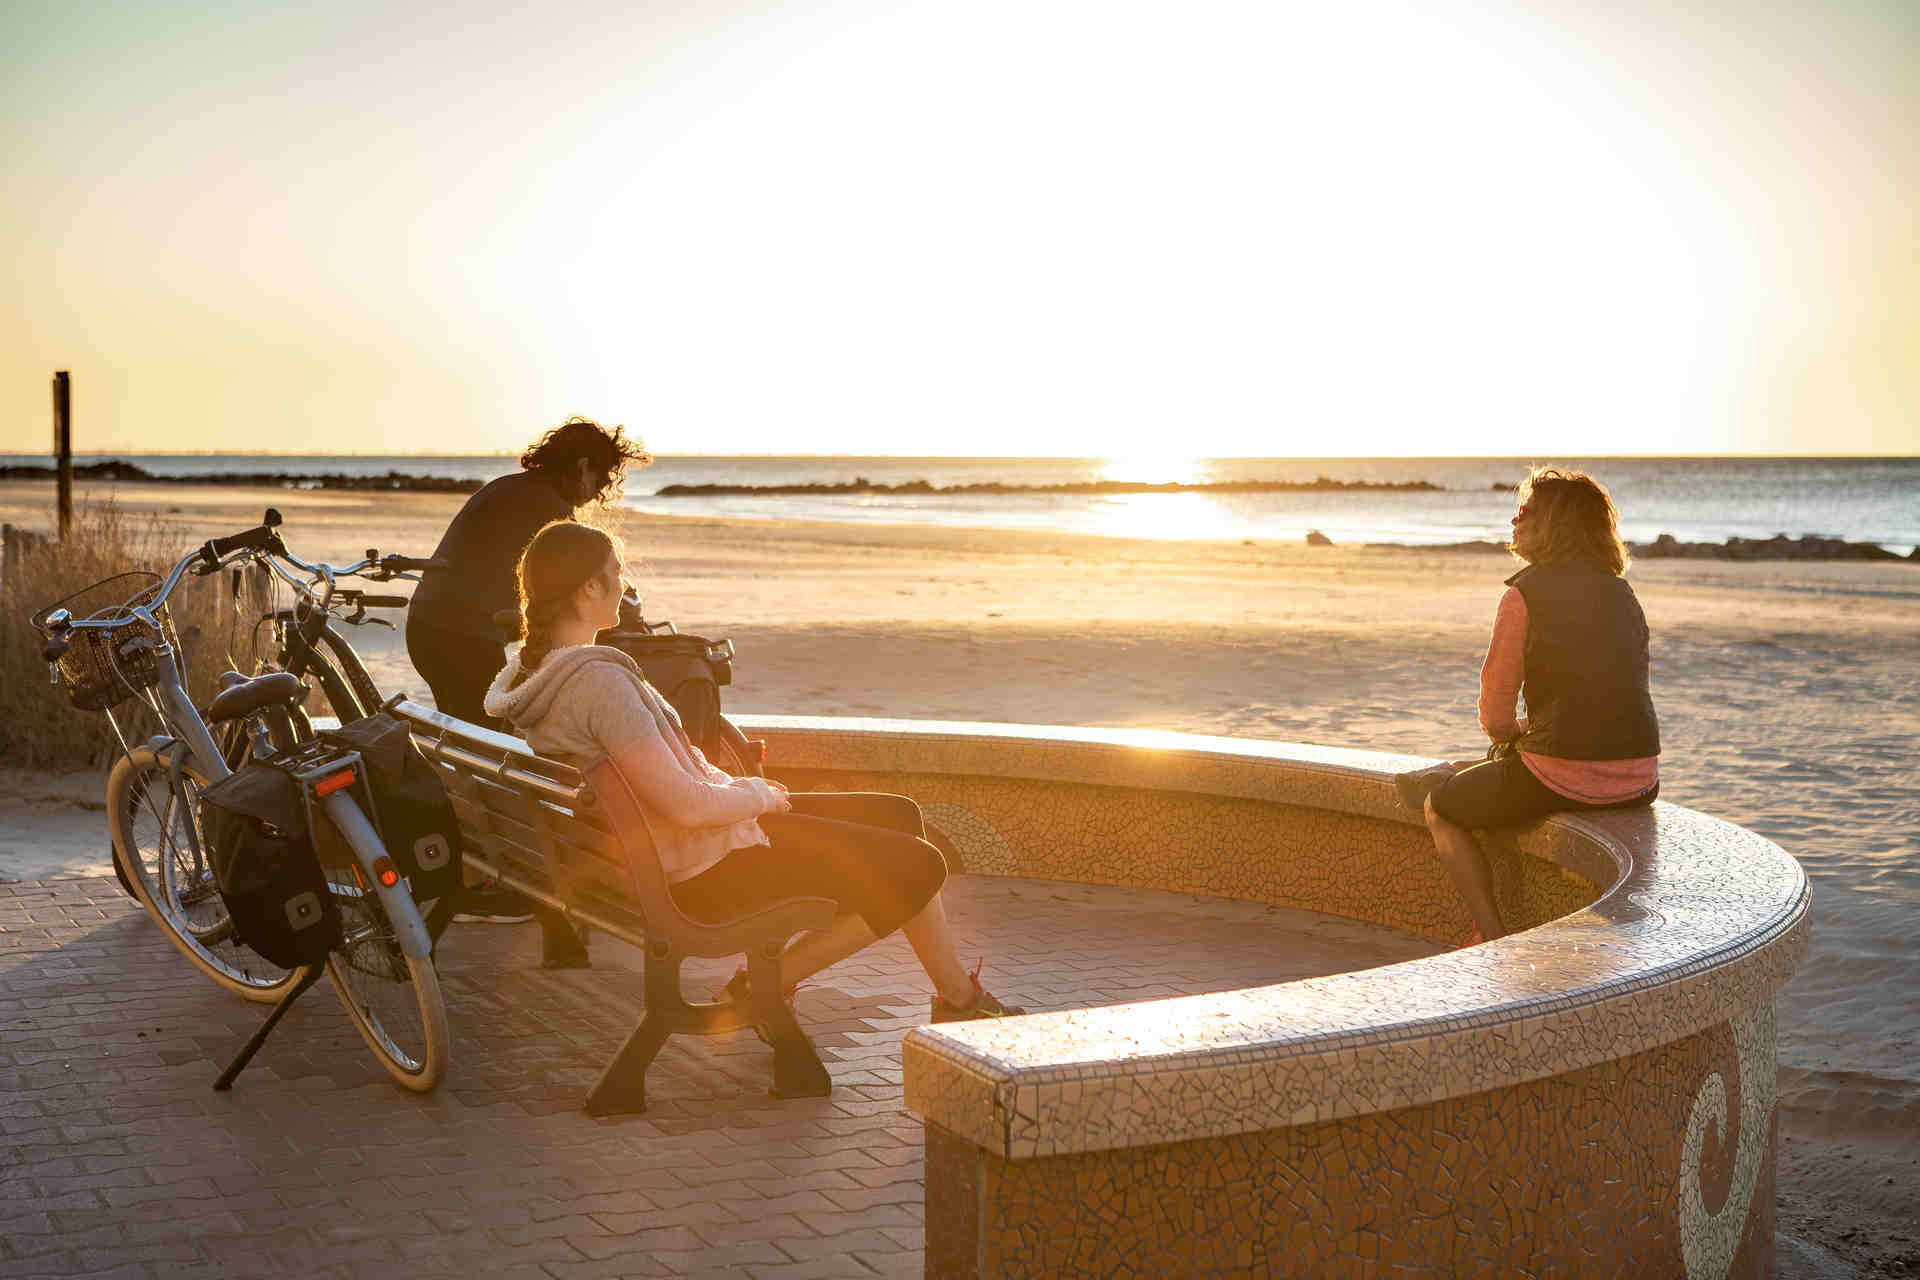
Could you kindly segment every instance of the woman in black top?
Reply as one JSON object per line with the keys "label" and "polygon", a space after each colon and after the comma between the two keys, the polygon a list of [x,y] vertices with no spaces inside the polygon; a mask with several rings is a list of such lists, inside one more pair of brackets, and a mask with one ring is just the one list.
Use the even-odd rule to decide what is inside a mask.
{"label": "woman in black top", "polygon": [[610,430],[577,416],[546,433],[520,457],[521,471],[492,480],[469,499],[451,523],[433,554],[445,567],[427,570],[412,598],[407,621],[407,648],[412,664],[431,689],[439,711],[487,727],[498,727],[485,713],[481,702],[496,674],[506,665],[505,644],[513,638],[495,620],[496,613],[517,608],[516,565],[536,532],[555,519],[571,519],[578,508],[592,503],[604,505],[618,495],[629,464],[648,464],[652,458],[618,426]]}
{"label": "woman in black top", "polygon": [[[518,608],[517,564],[536,533],[552,521],[572,518],[578,507],[608,504],[620,491],[629,464],[650,464],[651,456],[618,425],[610,431],[591,420],[575,417],[542,435],[520,458],[521,471],[494,479],[473,495],[452,521],[433,554],[444,566],[425,571],[408,610],[406,641],[410,661],[431,690],[438,710],[484,727],[507,728],[486,715],[482,700],[495,677],[506,665],[505,643],[517,637],[495,621],[496,614]],[[588,962],[584,942],[558,914],[537,910],[522,896],[503,889],[469,886],[455,921],[513,923],[537,916],[543,931],[543,966],[580,967]]]}

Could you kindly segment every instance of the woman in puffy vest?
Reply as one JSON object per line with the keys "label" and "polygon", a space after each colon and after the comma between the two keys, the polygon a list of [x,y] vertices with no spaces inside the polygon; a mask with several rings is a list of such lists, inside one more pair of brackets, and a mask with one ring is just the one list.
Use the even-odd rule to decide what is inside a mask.
{"label": "woman in puffy vest", "polygon": [[[1556,811],[1620,808],[1650,804],[1658,794],[1658,727],[1649,687],[1648,629],[1639,602],[1623,576],[1631,559],[1617,529],[1617,511],[1604,486],[1580,471],[1536,467],[1521,485],[1509,550],[1527,566],[1507,579],[1481,675],[1479,722],[1494,746],[1489,760],[1466,767],[1448,764],[1398,777],[1401,799],[1413,807],[1425,791],[1424,815],[1440,854],[1466,900],[1482,940],[1503,936],[1488,860],[1470,832],[1524,825]],[[1515,714],[1522,695],[1528,714]]]}

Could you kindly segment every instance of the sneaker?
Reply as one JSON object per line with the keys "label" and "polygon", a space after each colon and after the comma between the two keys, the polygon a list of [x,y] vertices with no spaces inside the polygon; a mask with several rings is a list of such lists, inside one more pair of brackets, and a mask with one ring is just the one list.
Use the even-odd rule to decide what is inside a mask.
{"label": "sneaker", "polygon": [[469,886],[463,890],[459,907],[451,920],[457,923],[515,924],[531,920],[533,916],[531,904],[523,895],[496,885]]}
{"label": "sneaker", "polygon": [[1399,803],[1407,809],[1416,812],[1423,812],[1428,795],[1443,782],[1459,771],[1453,763],[1443,762],[1423,769],[1396,774],[1393,779]]}
{"label": "sneaker", "polygon": [[979,965],[969,975],[975,997],[967,1006],[956,1006],[938,994],[932,998],[930,1010],[931,1022],[938,1023],[1017,1016],[1027,1013],[1023,1007],[1005,1005],[983,987],[978,977]]}

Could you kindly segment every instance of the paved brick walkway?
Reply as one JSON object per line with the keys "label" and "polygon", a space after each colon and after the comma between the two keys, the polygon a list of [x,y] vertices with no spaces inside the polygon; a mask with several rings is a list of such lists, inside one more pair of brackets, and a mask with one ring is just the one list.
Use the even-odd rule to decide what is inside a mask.
{"label": "paved brick walkway", "polygon": [[[211,1080],[265,1011],[217,991],[178,957],[110,878],[0,884],[0,1275],[542,1276],[918,1277],[922,1272],[921,1127],[901,1103],[899,1039],[926,1016],[927,985],[897,936],[804,986],[797,1008],[835,1078],[830,1099],[769,1100],[770,1054],[751,1034],[670,1042],[649,1073],[650,1111],[639,1118],[591,1120],[578,1109],[601,1068],[640,1015],[639,953],[597,938],[593,972],[542,972],[535,927],[455,926],[439,962],[453,1031],[453,1060],[441,1089],[426,1099],[402,1092],[381,1075],[324,981],[304,997],[229,1095],[212,1093]],[[1427,954],[1426,943],[1326,917],[1209,899],[1022,880],[955,877],[946,893],[966,957],[986,956],[984,979],[1000,996],[1041,1010],[1104,1004],[1278,981]],[[719,985],[732,966],[687,966],[689,993]]]}

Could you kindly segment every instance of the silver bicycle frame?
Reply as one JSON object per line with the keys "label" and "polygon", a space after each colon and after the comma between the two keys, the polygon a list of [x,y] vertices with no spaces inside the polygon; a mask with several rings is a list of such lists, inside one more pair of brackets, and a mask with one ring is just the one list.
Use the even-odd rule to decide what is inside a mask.
{"label": "silver bicycle frame", "polygon": [[[403,953],[415,959],[431,955],[432,942],[424,921],[410,893],[403,888],[403,881],[389,887],[381,882],[375,863],[388,854],[383,842],[357,803],[347,794],[336,792],[321,798],[320,803],[353,854],[366,884],[374,888],[395,930],[396,939]],[[169,728],[175,731],[210,783],[227,777],[231,774],[207,727],[185,692],[171,645],[164,642],[153,649],[156,674],[156,692],[166,713]]]}

